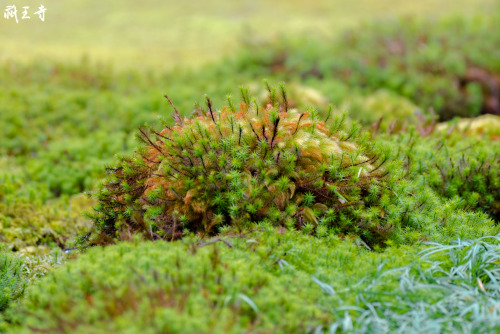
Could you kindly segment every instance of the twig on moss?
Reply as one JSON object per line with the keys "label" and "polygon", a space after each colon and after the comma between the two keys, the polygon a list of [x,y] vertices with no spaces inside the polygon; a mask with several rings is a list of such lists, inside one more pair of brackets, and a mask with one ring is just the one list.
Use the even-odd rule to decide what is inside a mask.
{"label": "twig on moss", "polygon": [[216,243],[217,242],[222,242],[226,244],[229,248],[234,248],[234,246],[226,240],[219,238],[215,238],[217,239],[214,239],[205,243],[202,243],[198,245],[199,248]]}

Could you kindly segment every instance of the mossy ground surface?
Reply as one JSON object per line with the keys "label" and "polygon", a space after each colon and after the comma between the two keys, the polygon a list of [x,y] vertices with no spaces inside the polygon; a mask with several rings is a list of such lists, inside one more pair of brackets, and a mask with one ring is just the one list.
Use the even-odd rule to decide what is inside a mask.
{"label": "mossy ground surface", "polygon": [[25,300],[6,312],[12,333],[55,332],[62,333],[187,333],[281,333],[353,331],[364,333],[398,331],[403,327],[412,332],[421,332],[423,328],[430,328],[432,332],[475,331],[489,331],[499,326],[497,308],[500,249],[497,238],[462,241],[451,245],[409,246],[389,248],[384,253],[376,253],[351,240],[343,240],[335,236],[319,238],[299,232],[263,228],[258,232],[248,233],[245,237],[221,236],[225,241],[203,241],[190,238],[170,243],[160,242],[123,242],[105,249],[95,248],[50,273],[28,289]]}
{"label": "mossy ground surface", "polygon": [[[351,64],[361,55],[353,48],[350,59],[333,46],[346,47],[331,37],[369,12],[384,18],[385,2],[355,1],[337,13],[343,20],[333,22],[325,15],[336,11],[331,6],[320,2],[315,8],[297,2],[272,4],[273,10],[256,3],[248,18],[238,18],[267,38],[270,34],[262,23],[271,21],[280,32],[294,30],[295,36],[262,44],[255,38],[245,39],[250,47],[238,49],[234,22],[220,17],[240,11],[234,4],[191,8],[197,14],[181,22],[172,19],[178,30],[158,33],[157,3],[151,1],[133,13],[148,13],[143,22],[133,21],[111,1],[106,7],[112,18],[100,42],[92,39],[100,14],[85,16],[91,30],[59,39],[52,37],[61,22],[70,20],[76,12],[58,16],[33,35],[34,22],[16,27],[4,19],[0,22],[13,33],[3,37],[0,71],[0,314],[0,332],[107,333],[203,333],[380,332],[490,332],[499,329],[498,291],[500,254],[497,238],[482,238],[499,234],[500,190],[500,117],[487,114],[474,119],[494,94],[493,81],[499,83],[498,31],[485,32],[497,8],[489,1],[461,1],[453,4],[464,17],[436,25],[439,36],[453,35],[452,44],[464,46],[454,59],[441,58],[442,43],[414,53],[416,65],[442,63],[454,73],[448,83],[434,73],[422,84],[422,73],[390,76],[384,69],[370,75],[364,67]],[[242,233],[222,227],[220,236],[203,240],[187,231],[183,240],[150,242],[137,237],[105,248],[77,249],[76,237],[83,239],[95,230],[86,215],[97,202],[91,196],[105,177],[105,166],[115,165],[119,156],[131,156],[139,144],[134,139],[138,127],[147,123],[157,129],[171,122],[172,109],[163,96],[166,91],[182,114],[188,118],[207,93],[216,107],[225,105],[228,93],[237,99],[240,85],[248,86],[250,93],[265,101],[264,77],[274,84],[286,79],[291,107],[304,110],[313,105],[324,118],[331,102],[336,116],[349,109],[348,126],[359,120],[365,131],[372,130],[371,140],[389,151],[399,170],[390,189],[396,200],[355,214],[365,217],[383,216],[395,229],[382,245],[370,247],[354,224],[344,219],[345,226],[319,223],[314,229],[295,231],[264,222],[254,222]],[[453,80],[469,57],[489,70],[485,86],[484,75],[469,87]],[[468,118],[435,125],[427,109],[436,99]],[[391,6],[396,13],[412,12],[422,17],[432,8],[433,18],[449,12],[449,8],[403,3]],[[138,25],[155,35],[134,30],[130,40],[156,46],[144,57],[145,49],[112,36],[113,29],[135,29]],[[370,48],[384,34],[399,32],[397,22],[372,30],[360,46]],[[34,48],[52,60],[35,59],[27,52],[13,60],[37,36],[44,36]],[[298,31],[320,27],[324,36],[305,43]],[[451,21],[466,29],[470,43],[446,28]],[[80,0],[74,9],[48,7],[55,12],[95,10]],[[329,71],[334,58],[335,71],[359,71],[350,81]],[[449,82],[457,83],[449,98],[443,100],[433,87],[442,87],[448,95]],[[424,104],[412,91],[403,89],[404,84],[424,90]],[[158,41],[180,42],[171,50]],[[178,37],[189,28],[194,39]],[[289,52],[286,63],[279,64],[283,51]],[[111,66],[107,61],[123,60],[121,66]],[[80,55],[91,44],[90,58]],[[274,20],[278,6],[283,19]],[[302,21],[295,16],[297,10],[303,12]],[[209,40],[207,33],[221,37]],[[313,21],[319,11],[326,14]],[[137,58],[148,60],[138,65]]]}

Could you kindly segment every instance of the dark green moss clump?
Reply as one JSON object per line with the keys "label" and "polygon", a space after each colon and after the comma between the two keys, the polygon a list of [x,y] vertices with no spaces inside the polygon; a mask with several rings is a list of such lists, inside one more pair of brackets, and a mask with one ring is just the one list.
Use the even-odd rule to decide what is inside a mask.
{"label": "dark green moss clump", "polygon": [[217,111],[207,99],[207,110],[199,110],[197,117],[183,120],[176,112],[176,125],[158,132],[141,130],[140,138],[144,144],[132,158],[125,158],[115,167],[107,169],[110,175],[97,196],[99,201],[93,216],[101,238],[140,232],[152,240],[160,238],[171,240],[179,238],[187,231],[210,235],[229,227],[242,231],[253,223],[265,223],[299,229],[309,233],[318,228],[325,232],[332,229],[337,233],[359,235],[369,244],[380,244],[392,234],[394,226],[388,223],[380,206],[380,201],[391,202],[395,198],[388,186],[397,173],[397,164],[388,162],[387,156],[360,134],[356,125],[346,131],[343,126],[345,116],[333,116],[331,112],[323,118],[313,109],[302,112],[289,108],[286,94],[282,86],[279,100],[275,89],[270,88],[270,102],[264,107],[259,106],[242,90],[242,103],[236,108],[229,100],[229,105]]}

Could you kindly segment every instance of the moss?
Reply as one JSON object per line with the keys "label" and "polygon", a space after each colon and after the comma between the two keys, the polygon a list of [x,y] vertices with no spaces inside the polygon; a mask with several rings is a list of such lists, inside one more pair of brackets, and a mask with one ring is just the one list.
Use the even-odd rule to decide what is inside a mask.
{"label": "moss", "polygon": [[[189,332],[210,333],[278,333],[327,331],[335,323],[349,333],[349,326],[368,332],[382,325],[392,329],[401,328],[398,320],[413,328],[427,324],[444,328],[466,328],[495,325],[497,312],[493,307],[498,289],[496,263],[499,257],[498,246],[485,239],[476,241],[462,240],[458,244],[444,245],[390,247],[380,253],[368,251],[358,239],[341,239],[334,235],[318,238],[296,231],[277,230],[269,226],[245,235],[226,235],[210,240],[188,238],[172,242],[126,242],[104,248],[97,247],[51,272],[28,289],[24,300],[10,308],[7,313],[10,333],[58,332],[63,333],[113,333],[158,332],[181,333]],[[461,322],[456,321],[456,312],[465,312]],[[376,307],[379,318],[370,313]],[[463,308],[457,310],[454,303],[459,303]],[[472,312],[472,307],[478,307],[479,313]],[[478,276],[485,292],[478,285]],[[439,313],[440,321],[434,318]]]}
{"label": "moss", "polygon": [[23,292],[25,285],[21,277],[21,268],[22,262],[7,252],[2,248],[0,251],[0,315],[7,308],[11,301],[18,298]]}
{"label": "moss", "polygon": [[118,166],[108,169],[110,176],[98,196],[99,202],[93,217],[102,236],[114,237],[116,232],[143,233],[150,239],[164,238],[172,240],[182,236],[183,230],[212,234],[224,227],[230,226],[241,231],[251,223],[268,221],[275,225],[312,231],[322,222],[328,228],[334,227],[341,233],[360,233],[370,245],[383,242],[391,232],[391,227],[386,225],[381,214],[374,208],[368,216],[364,212],[377,205],[378,197],[393,197],[386,187],[390,180],[385,163],[389,160],[359,134],[356,125],[349,129],[343,130],[344,117],[334,116],[330,112],[324,121],[314,109],[302,112],[289,108],[287,95],[282,86],[279,101],[277,89],[269,87],[270,99],[266,107],[261,107],[251,102],[251,98],[242,89],[242,102],[238,108],[230,101],[228,106],[217,111],[207,99],[208,110],[198,110],[198,117],[184,120],[176,113],[176,126],[159,131],[150,130],[150,135],[142,129],[140,137],[144,144],[133,158],[124,158]]}
{"label": "moss", "polygon": [[[333,319],[325,307],[325,296],[312,277],[323,279],[330,275],[336,276],[334,289],[349,285],[352,280],[375,272],[384,259],[391,259],[395,265],[413,257],[404,253],[409,249],[396,249],[390,254],[380,256],[348,241],[344,242],[337,237],[318,239],[292,231],[281,234],[272,229],[267,232],[252,234],[243,239],[226,237],[232,249],[222,242],[204,246],[202,242],[188,239],[171,243],[158,242],[122,243],[102,249],[96,248],[48,274],[27,290],[27,299],[11,310],[10,318],[14,325],[9,330],[13,333],[25,333],[41,331],[52,331],[78,333],[158,332],[181,333],[190,332],[217,333],[238,332],[279,333],[304,332],[315,325],[326,324]],[[309,256],[311,248],[322,256]]]}
{"label": "moss", "polygon": [[91,221],[83,216],[84,211],[89,210],[92,206],[94,201],[83,195],[80,195],[69,198],[63,198],[44,204],[21,203],[17,201],[9,203],[0,203],[0,242],[4,243],[10,250],[28,252],[41,252],[55,246],[63,249],[70,246],[75,243],[75,238],[87,232],[91,227]]}
{"label": "moss", "polygon": [[4,312],[10,306],[12,302],[18,299],[22,296],[27,285],[27,281],[23,271],[23,261],[6,250],[4,246],[0,244],[0,331],[2,334],[7,325],[4,320]]}
{"label": "moss", "polygon": [[416,113],[419,109],[419,107],[406,98],[387,90],[381,89],[367,95],[360,95],[354,94],[351,96],[346,96],[344,102],[339,106],[340,110],[349,110],[349,117],[356,120],[361,120],[365,124],[369,124],[374,125],[379,122],[378,129],[385,130],[390,127],[392,131],[400,131],[410,124],[414,124],[417,120]]}
{"label": "moss", "polygon": [[[382,332],[419,319],[450,332],[478,328],[485,332],[494,330],[490,318],[497,316],[495,280],[498,255],[483,244],[468,246],[467,251],[481,250],[479,261],[467,264],[461,248],[431,263],[416,259],[421,241],[449,242],[499,233],[499,132],[494,117],[458,121],[444,131],[421,130],[422,138],[411,132],[385,137],[368,134],[340,126],[341,118],[325,111],[329,100],[352,110],[351,116],[366,124],[393,116],[412,119],[412,109],[434,107],[441,118],[495,111],[494,84],[498,85],[498,38],[489,19],[468,19],[427,24],[422,21],[395,22],[345,34],[341,41],[296,41],[297,47],[267,45],[261,64],[252,50],[235,62],[225,61],[192,71],[114,73],[106,66],[1,63],[0,118],[0,241],[21,254],[0,253],[0,308],[18,300],[7,312],[7,321],[0,328],[19,332],[243,332],[309,332],[338,325],[348,332],[350,319],[355,321],[353,328]],[[48,252],[51,247],[67,248],[76,234],[84,237],[90,222],[80,215],[92,201],[70,196],[92,188],[104,173],[103,165],[112,163],[112,153],[129,155],[110,167],[94,217],[98,231],[89,242],[115,242],[140,232],[146,239],[175,240],[171,243],[120,244],[103,249],[97,248],[54,271],[65,259]],[[232,102],[225,108],[215,109],[236,82],[253,82],[272,73],[274,80],[292,80],[292,94],[284,101],[281,91],[269,88],[262,108],[243,91],[243,105]],[[181,112],[174,127],[167,121],[162,132],[153,130],[162,124],[154,118],[168,111],[155,88],[176,81],[168,88]],[[207,110],[196,106],[192,117],[184,119],[201,90],[216,97]],[[143,148],[133,155],[132,131],[147,120],[154,126],[142,132]],[[281,137],[291,139],[281,148],[272,141],[275,117],[280,117],[275,143]],[[340,148],[332,164],[325,158],[335,144]],[[25,300],[20,300],[26,281],[34,284]],[[233,124],[247,142],[236,145]],[[195,236],[218,235],[212,241],[197,240]],[[306,184],[318,175],[323,184]],[[469,309],[477,309],[480,317],[472,318]],[[373,181],[365,182],[367,174],[377,174]],[[365,327],[369,321],[386,327]],[[141,185],[141,191],[133,193],[133,185]],[[307,104],[320,106],[320,112]],[[464,308],[454,313],[457,304]]]}
{"label": "moss", "polygon": [[[491,34],[495,20],[485,18],[469,20],[455,18],[436,22],[402,19],[389,24],[370,25],[361,30],[348,32],[337,47],[347,51],[344,64],[333,65],[337,70],[354,68],[347,80],[371,87],[383,86],[414,101],[423,108],[433,107],[442,119],[449,119],[455,116],[473,116],[483,112],[498,113],[498,82],[494,83],[494,77],[500,70],[499,65],[494,56],[494,50],[500,41],[495,34]],[[462,46],[467,43],[467,49]]]}
{"label": "moss", "polygon": [[437,125],[436,130],[444,132],[456,132],[466,136],[470,136],[487,140],[496,141],[500,140],[500,116],[494,115],[483,115],[473,118],[463,118],[441,123]]}
{"label": "moss", "polygon": [[461,208],[468,210],[482,210],[488,213],[497,221],[499,220],[500,208],[500,154],[500,142],[490,140],[486,137],[466,136],[462,130],[456,130],[447,133],[437,132],[426,137],[421,137],[414,132],[400,135],[386,137],[382,139],[394,152],[398,152],[400,159],[404,161],[408,177],[413,180],[422,180],[423,184],[433,189],[443,198],[455,199]]}
{"label": "moss", "polygon": [[[383,88],[409,100],[424,110],[432,107],[441,120],[449,120],[455,116],[472,117],[482,113],[500,114],[499,83],[500,64],[498,58],[499,35],[495,33],[497,17],[493,15],[471,18],[456,17],[438,20],[410,18],[406,17],[383,22],[372,22],[348,31],[339,38],[330,41],[298,36],[287,39],[271,40],[264,44],[252,45],[234,60],[234,67],[255,77],[271,74],[287,81],[308,81],[308,85],[322,86],[335,84],[339,81],[348,86],[350,90],[358,90],[366,97]],[[334,102],[340,104],[345,100],[350,99],[349,95],[339,96],[332,92],[323,92]],[[368,115],[373,110],[365,110]],[[254,52],[257,48],[264,51]]]}

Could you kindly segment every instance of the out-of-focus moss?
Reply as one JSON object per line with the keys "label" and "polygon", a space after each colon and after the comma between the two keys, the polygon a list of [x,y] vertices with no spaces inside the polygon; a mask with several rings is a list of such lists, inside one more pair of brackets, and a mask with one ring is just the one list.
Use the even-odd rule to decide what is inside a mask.
{"label": "out-of-focus moss", "polygon": [[87,233],[91,226],[90,220],[84,217],[84,212],[89,210],[95,201],[84,195],[79,195],[69,198],[61,198],[42,205],[26,203],[0,203],[0,242],[6,244],[8,248],[14,251],[21,251],[26,254],[44,252],[42,248],[48,251],[50,247],[57,246],[61,248],[65,248],[75,243],[75,238]]}

